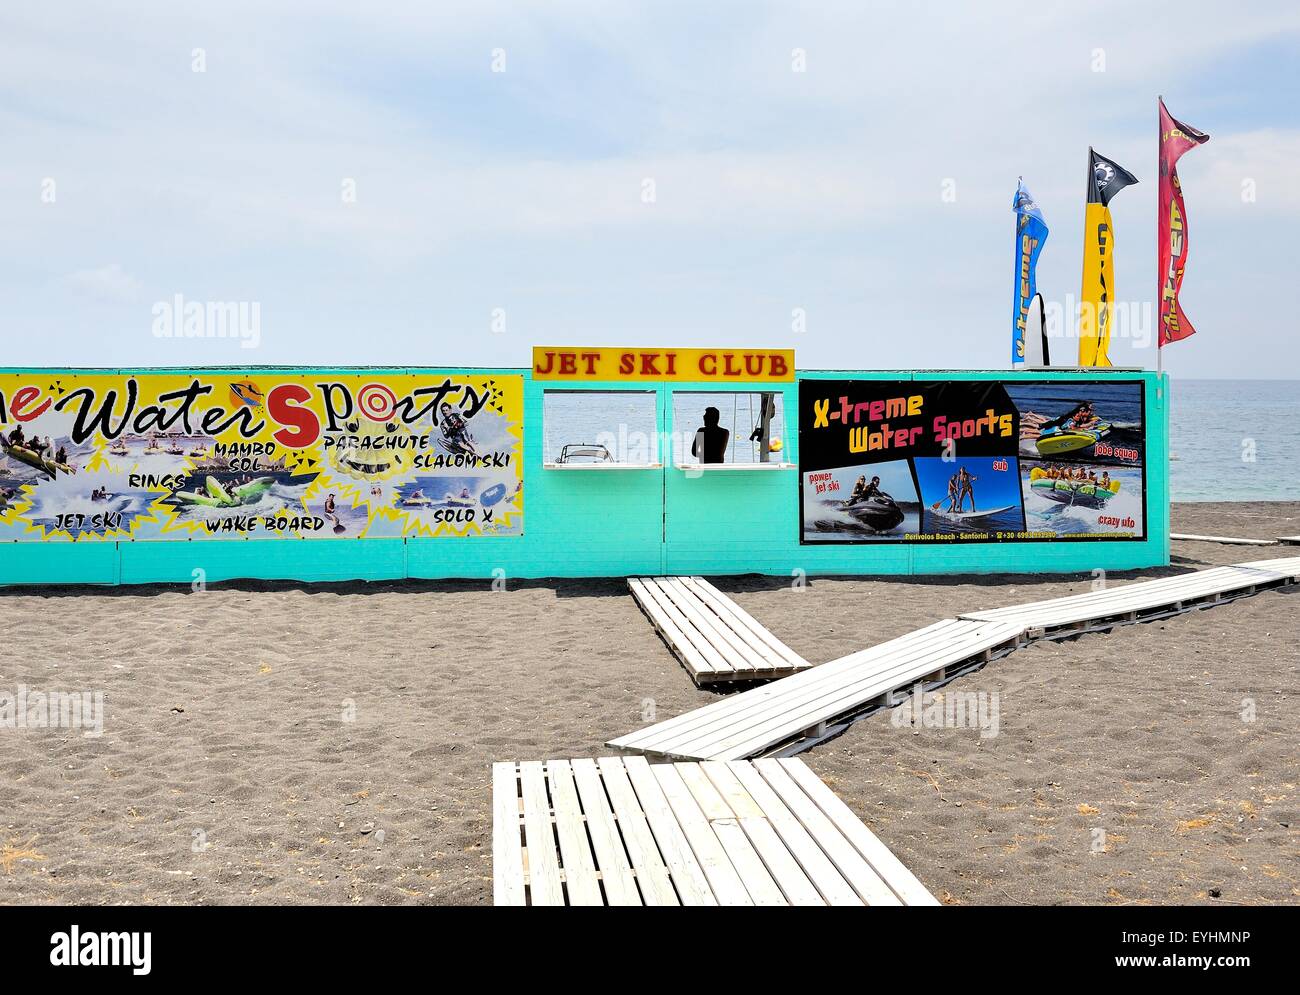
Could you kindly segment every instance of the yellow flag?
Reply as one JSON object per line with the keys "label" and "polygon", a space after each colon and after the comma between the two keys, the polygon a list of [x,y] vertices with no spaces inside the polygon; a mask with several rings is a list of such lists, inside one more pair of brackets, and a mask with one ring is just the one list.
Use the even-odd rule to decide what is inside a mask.
{"label": "yellow flag", "polygon": [[1139,181],[1121,166],[1089,149],[1089,172],[1085,222],[1078,362],[1080,367],[1110,367],[1108,348],[1115,302],[1114,249],[1115,241],[1109,203],[1116,192]]}
{"label": "yellow flag", "polygon": [[1083,260],[1078,364],[1082,367],[1108,367],[1112,365],[1107,352],[1113,309],[1114,278],[1113,255],[1113,229],[1109,208],[1099,203],[1090,203],[1086,205],[1085,224],[1085,244]]}

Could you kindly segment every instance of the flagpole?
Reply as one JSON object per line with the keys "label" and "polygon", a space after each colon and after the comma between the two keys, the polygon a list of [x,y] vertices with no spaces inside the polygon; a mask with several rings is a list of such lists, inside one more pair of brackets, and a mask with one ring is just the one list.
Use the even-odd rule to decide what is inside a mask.
{"label": "flagpole", "polygon": [[1040,309],[1040,336],[1042,355],[1042,365],[1045,367],[1050,367],[1050,354],[1045,323],[1045,302],[1041,292],[1037,292],[1035,296],[1039,303]]}
{"label": "flagpole", "polygon": [[1160,315],[1163,278],[1160,269],[1160,257],[1161,253],[1160,240],[1161,211],[1160,206],[1162,136],[1160,130],[1160,106],[1163,100],[1162,95],[1158,95],[1157,120],[1158,143],[1157,148],[1157,224],[1156,228],[1157,234],[1156,262],[1157,272],[1157,293],[1154,304],[1157,321],[1155,340],[1157,352],[1157,385],[1158,395],[1162,395],[1163,383],[1163,351],[1161,343],[1161,326]]}
{"label": "flagpole", "polygon": [[1076,366],[1083,368],[1082,356],[1083,342],[1084,277],[1087,265],[1088,240],[1087,209],[1091,187],[1093,171],[1093,150],[1091,145],[1088,150],[1088,159],[1087,174],[1089,178],[1085,190],[1085,209],[1083,257],[1081,262],[1080,293],[1080,307],[1079,322],[1076,332],[1078,351],[1076,358]]}

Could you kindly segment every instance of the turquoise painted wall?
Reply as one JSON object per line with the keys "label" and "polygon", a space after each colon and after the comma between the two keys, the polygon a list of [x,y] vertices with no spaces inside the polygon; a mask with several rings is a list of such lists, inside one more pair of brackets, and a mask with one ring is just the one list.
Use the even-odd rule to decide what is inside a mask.
{"label": "turquoise painted wall", "polygon": [[[1048,542],[956,545],[799,545],[798,470],[729,471],[691,474],[674,468],[666,441],[674,430],[692,432],[696,425],[673,426],[672,396],[675,391],[727,392],[715,383],[634,384],[657,393],[662,469],[582,472],[543,469],[543,391],[565,385],[531,381],[526,370],[498,370],[525,375],[524,490],[524,535],[441,539],[267,540],[6,543],[0,546],[0,584],[118,584],[192,581],[200,569],[207,583],[238,578],[324,580],[420,578],[492,578],[498,570],[505,578],[603,576],[669,573],[864,574],[1112,571],[1168,564],[1169,559],[1168,392],[1151,372],[1106,372],[1106,380],[1139,380],[1145,384],[1147,431],[1147,540],[1142,542]],[[803,371],[799,379],[1033,380],[1082,378],[1079,373],[1014,373],[999,371]],[[785,460],[798,462],[797,383],[783,388]],[[582,390],[628,390],[627,383],[582,383]],[[295,371],[340,374],[365,372],[365,368]],[[420,369],[374,369],[378,372],[419,373]],[[438,373],[470,373],[482,371],[439,368]],[[67,371],[144,373],[148,370]],[[271,371],[248,368],[250,376]]]}

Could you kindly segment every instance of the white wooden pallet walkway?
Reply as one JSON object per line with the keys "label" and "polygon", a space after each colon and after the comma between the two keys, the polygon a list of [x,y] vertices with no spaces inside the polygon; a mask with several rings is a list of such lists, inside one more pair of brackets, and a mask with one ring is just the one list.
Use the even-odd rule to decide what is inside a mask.
{"label": "white wooden pallet walkway", "polygon": [[1023,629],[1011,623],[948,619],[894,640],[855,653],[770,684],[737,694],[610,742],[612,748],[679,759],[735,760],[775,752],[795,741],[823,736],[831,721],[877,705],[892,704],[892,695],[919,682],[938,683],[1015,649]]}
{"label": "white wooden pallet walkway", "polygon": [[822,781],[798,759],[650,765],[643,757],[587,759],[493,764],[493,864],[495,905],[938,905],[937,900]]}
{"label": "white wooden pallet walkway", "polygon": [[719,682],[767,679],[786,676],[811,667],[810,663],[789,648],[722,592],[701,577],[631,577],[628,584],[636,600],[697,685]]}
{"label": "white wooden pallet walkway", "polygon": [[1011,622],[1020,625],[1029,639],[1069,636],[1084,631],[1112,628],[1116,625],[1164,617],[1253,594],[1262,589],[1300,581],[1300,556],[1226,566],[1149,581],[1130,583],[1084,594],[966,614],[959,617],[973,620]]}
{"label": "white wooden pallet walkway", "polygon": [[1126,584],[1096,592],[959,616],[789,677],[718,701],[609,742],[611,748],[682,760],[733,760],[777,753],[803,741],[823,738],[835,724],[874,708],[893,704],[894,694],[910,689],[916,682],[938,683],[977,667],[1035,638],[1057,638],[1207,607],[1268,588],[1300,582],[1300,556],[1227,566],[1156,580]]}
{"label": "white wooden pallet walkway", "polygon": [[1270,546],[1279,544],[1280,539],[1263,539],[1172,533],[1170,539],[1180,541],[1199,541],[1232,545],[1253,545]]}

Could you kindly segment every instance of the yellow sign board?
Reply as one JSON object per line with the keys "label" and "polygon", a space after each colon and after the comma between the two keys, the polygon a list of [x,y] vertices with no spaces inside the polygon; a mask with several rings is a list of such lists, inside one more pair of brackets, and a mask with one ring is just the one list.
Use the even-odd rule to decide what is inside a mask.
{"label": "yellow sign board", "polygon": [[69,370],[0,375],[0,542],[53,540],[332,539],[521,535],[523,523],[522,458],[524,377],[493,373],[393,372],[174,371],[133,374],[85,374]]}
{"label": "yellow sign board", "polygon": [[536,380],[588,381],[672,381],[752,383],[757,382],[793,382],[795,377],[794,351],[777,349],[666,349],[535,346],[533,352],[532,376]]}

